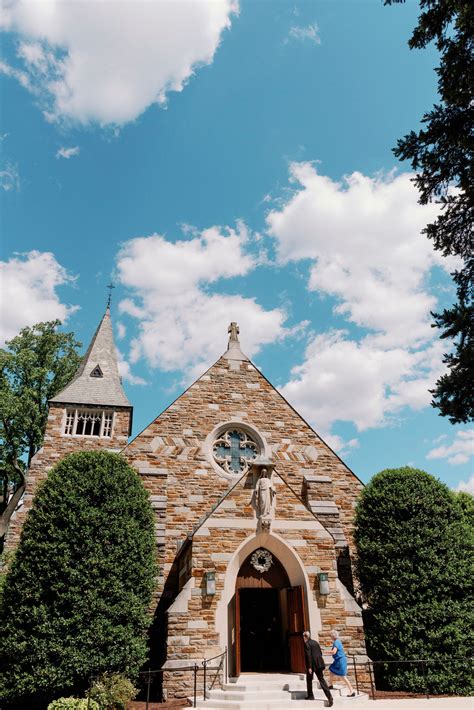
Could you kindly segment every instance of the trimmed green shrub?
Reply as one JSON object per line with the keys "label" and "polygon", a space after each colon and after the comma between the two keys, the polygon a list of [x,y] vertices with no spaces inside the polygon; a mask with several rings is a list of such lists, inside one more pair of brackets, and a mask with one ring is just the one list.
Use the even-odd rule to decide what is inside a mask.
{"label": "trimmed green shrub", "polygon": [[425,664],[407,664],[395,663],[378,666],[377,680],[380,687],[421,692],[471,694],[473,689],[470,661],[466,660],[472,653],[473,630],[473,607],[471,589],[473,574],[473,537],[472,508],[465,496],[458,497],[439,481],[424,471],[406,467],[398,469],[387,469],[374,476],[362,493],[357,506],[354,533],[358,556],[356,567],[361,591],[366,607],[364,617],[368,651],[373,660],[428,660]]}
{"label": "trimmed green shrub", "polygon": [[39,489],[25,524],[19,547],[5,584],[0,619],[2,631],[0,642],[0,693],[5,707],[25,706],[42,707],[59,694],[83,696],[91,678],[107,671],[119,672],[133,678],[147,657],[146,633],[151,619],[148,613],[156,573],[153,512],[146,492],[137,474],[121,456],[106,452],[82,452],[69,455],[54,468]]}
{"label": "trimmed green shrub", "polygon": [[99,704],[93,700],[81,699],[70,697],[64,697],[53,701],[48,706],[47,710],[101,710]]}
{"label": "trimmed green shrub", "polygon": [[126,710],[128,702],[136,697],[138,691],[131,682],[131,681],[122,675],[118,674],[105,673],[100,678],[95,681],[90,690],[90,697],[96,701],[102,710]]}

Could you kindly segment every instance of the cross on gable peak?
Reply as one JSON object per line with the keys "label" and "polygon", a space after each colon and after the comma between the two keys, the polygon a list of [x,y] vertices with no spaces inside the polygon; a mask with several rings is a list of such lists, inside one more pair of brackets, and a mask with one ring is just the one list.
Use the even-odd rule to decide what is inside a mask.
{"label": "cross on gable peak", "polygon": [[238,324],[235,322],[231,322],[229,326],[228,327],[228,333],[230,334],[229,341],[229,346],[231,342],[239,342],[239,338],[238,337],[240,330]]}
{"label": "cross on gable peak", "polygon": [[243,361],[248,359],[242,352],[240,347],[239,334],[239,327],[237,323],[233,321],[229,324],[228,329],[229,337],[228,344],[228,348],[225,354],[222,356],[229,360],[237,361]]}

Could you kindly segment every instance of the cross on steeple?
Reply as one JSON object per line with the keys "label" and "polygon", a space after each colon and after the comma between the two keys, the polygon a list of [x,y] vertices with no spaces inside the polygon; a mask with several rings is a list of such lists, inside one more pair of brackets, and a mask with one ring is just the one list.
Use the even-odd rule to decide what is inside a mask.
{"label": "cross on steeple", "polygon": [[107,308],[110,308],[112,295],[112,289],[116,287],[115,286],[112,282],[108,285],[107,284],[107,288],[109,291],[108,299],[107,304]]}

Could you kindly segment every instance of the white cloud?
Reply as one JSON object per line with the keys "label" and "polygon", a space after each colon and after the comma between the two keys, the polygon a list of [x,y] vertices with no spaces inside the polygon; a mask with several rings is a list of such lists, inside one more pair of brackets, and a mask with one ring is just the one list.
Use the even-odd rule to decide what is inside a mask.
{"label": "white cloud", "polygon": [[455,438],[451,444],[439,446],[429,451],[426,457],[428,459],[446,459],[452,465],[458,465],[468,463],[474,454],[474,429],[457,431]]}
{"label": "white cloud", "polygon": [[0,188],[7,192],[12,191],[16,191],[20,190],[20,179],[19,175],[18,166],[12,163],[7,163],[2,171],[0,169]]}
{"label": "white cloud", "polygon": [[72,147],[60,147],[56,153],[56,159],[60,158],[69,159],[72,157],[79,155],[80,151],[79,145]]}
{"label": "white cloud", "polygon": [[[15,79],[26,89],[32,92],[32,93],[36,93],[35,89],[33,85],[31,85],[29,77],[27,73],[13,67],[2,61],[0,61],[0,73]],[[0,23],[0,29],[2,27]]]}
{"label": "white cloud", "polygon": [[116,325],[117,331],[117,336],[119,339],[123,339],[125,337],[126,333],[126,327],[123,323],[119,322],[118,321]]}
{"label": "white cloud", "polygon": [[59,319],[64,322],[78,307],[62,304],[57,293],[57,287],[71,283],[74,280],[57,261],[52,253],[33,251],[26,254],[18,255],[5,262],[0,262],[1,297],[0,342],[13,338],[24,326],[31,326],[38,322]]}
{"label": "white cloud", "polygon": [[140,320],[138,336],[132,341],[131,363],[143,358],[152,366],[167,370],[184,370],[190,375],[198,375],[226,349],[228,324],[233,320],[240,324],[242,348],[250,358],[265,344],[286,336],[290,331],[284,328],[285,313],[282,309],[265,310],[252,298],[212,291],[219,281],[246,275],[259,264],[259,258],[249,253],[249,236],[244,225],[239,224],[237,230],[212,228],[193,234],[192,238],[172,242],[159,235],[134,239],[125,244],[118,256],[117,267],[120,281],[134,292],[134,298],[124,299],[119,305],[120,311]]}
{"label": "white cloud", "polygon": [[352,421],[359,430],[386,425],[405,406],[418,410],[430,403],[429,389],[443,371],[442,354],[445,345],[438,340],[431,327],[430,310],[436,307],[436,299],[428,290],[427,282],[431,269],[437,265],[451,272],[455,261],[442,258],[419,231],[437,214],[437,205],[420,206],[417,201],[418,195],[408,174],[370,177],[355,172],[339,183],[319,174],[312,163],[291,164],[290,179],[295,186],[290,196],[267,214],[268,233],[275,238],[278,260],[282,264],[305,259],[310,261],[308,289],[335,299],[334,313],[361,328],[360,336],[351,337],[341,330],[316,336],[309,342],[302,365],[293,369],[290,380],[281,390],[318,428],[329,431],[334,420]]}
{"label": "white cloud", "polygon": [[432,370],[432,352],[427,350],[425,357],[404,348],[383,349],[366,340],[356,341],[348,339],[346,331],[333,331],[313,338],[307,347],[302,364],[292,369],[289,382],[281,388],[283,395],[309,420],[315,424],[318,430],[328,432],[335,420],[353,422],[359,431],[388,424],[394,414],[406,406],[419,410],[431,402],[426,384],[436,380],[437,372]]}
{"label": "white cloud", "polygon": [[121,352],[117,348],[116,350],[118,367],[120,375],[123,379],[133,385],[144,385],[148,384],[145,379],[144,379],[139,376],[134,375],[131,371],[130,365]]}
{"label": "white cloud", "polygon": [[466,481],[461,481],[459,484],[456,489],[457,492],[466,492],[472,494],[470,495],[474,495],[474,475],[473,475]]}
{"label": "white cloud", "polygon": [[353,438],[349,440],[345,440],[338,435],[330,434],[331,433],[323,434],[320,432],[324,440],[340,457],[349,456],[352,450],[359,447],[360,444],[358,438]]}
{"label": "white cloud", "polygon": [[305,26],[301,26],[295,25],[291,27],[289,31],[288,36],[285,41],[286,44],[290,39],[299,41],[303,41],[307,40],[317,45],[321,44],[318,25],[314,22]]}
{"label": "white cloud", "polygon": [[432,335],[429,312],[435,303],[434,297],[427,292],[425,281],[431,268],[436,264],[451,272],[456,262],[442,257],[419,231],[438,213],[438,206],[431,204],[424,206],[417,204],[418,194],[409,174],[368,177],[356,172],[339,183],[319,174],[311,163],[298,163],[290,166],[290,179],[299,186],[282,208],[270,211],[267,217],[269,233],[276,238],[279,260],[283,263],[304,259],[313,260],[308,288],[334,297],[339,301],[336,311],[355,324],[376,331],[383,344],[408,344],[429,339]]}
{"label": "white cloud", "polygon": [[211,64],[224,30],[230,28],[232,14],[238,13],[238,3],[231,0],[164,2],[157,0],[145,2],[66,2],[59,0],[43,0],[39,2],[14,0],[5,6],[1,25],[4,30],[16,32],[20,36],[17,58],[20,68],[2,64],[0,70],[16,78],[41,100],[47,118],[52,121],[66,119],[85,124],[90,122],[119,125],[135,119],[152,104],[165,102],[169,91],[180,91],[199,66]]}

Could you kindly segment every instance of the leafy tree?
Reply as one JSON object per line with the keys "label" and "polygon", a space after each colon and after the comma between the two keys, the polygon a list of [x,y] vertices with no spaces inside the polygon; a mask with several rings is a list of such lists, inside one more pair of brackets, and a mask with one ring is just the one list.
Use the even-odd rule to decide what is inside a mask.
{"label": "leafy tree", "polygon": [[[8,522],[24,490],[24,475],[34,455],[42,445],[48,410],[48,400],[63,388],[72,378],[81,362],[76,349],[82,345],[74,339],[74,334],[57,331],[61,321],[55,320],[24,328],[20,334],[7,343],[7,348],[0,351],[0,539],[4,536]],[[7,506],[7,501],[10,483],[17,489]]]}
{"label": "leafy tree", "polygon": [[[357,506],[355,521],[355,540],[358,558],[356,563],[357,573],[366,608],[365,623],[369,653],[374,660],[432,659],[426,666],[426,679],[430,692],[468,694],[474,690],[469,661],[454,660],[469,657],[472,649],[473,629],[472,579],[473,575],[473,500],[468,494],[455,495],[442,483],[424,471],[408,467],[385,470],[373,477],[362,493]],[[380,667],[379,680],[388,688],[423,692],[426,686],[422,665],[388,664]]]}
{"label": "leafy tree", "polygon": [[[467,422],[474,419],[474,397],[472,385],[474,378],[474,319],[473,276],[474,272],[473,241],[474,195],[474,4],[469,0],[420,0],[421,14],[409,43],[409,48],[424,48],[433,41],[440,53],[440,64],[437,70],[440,102],[421,118],[422,127],[418,132],[412,131],[397,142],[394,152],[398,158],[410,161],[417,174],[414,181],[419,191],[421,205],[434,200],[442,205],[441,213],[435,221],[424,229],[424,233],[433,241],[434,247],[445,255],[455,255],[461,258],[461,268],[453,273],[453,277],[457,290],[457,304],[434,315],[434,326],[443,331],[440,337],[454,342],[454,352],[445,354],[443,361],[447,364],[448,372],[439,379],[434,390],[432,405],[453,423]],[[385,0],[385,4],[393,4],[404,0]]]}
{"label": "leafy tree", "polygon": [[153,512],[146,492],[137,474],[120,455],[102,451],[74,453],[64,458],[50,473],[39,489],[25,524],[20,543],[5,583],[0,618],[0,696],[3,700],[2,707],[45,707],[50,700],[65,695],[84,696],[91,677],[106,672],[122,673],[129,677],[137,673],[147,654],[146,632],[151,619],[148,613],[156,573]]}

